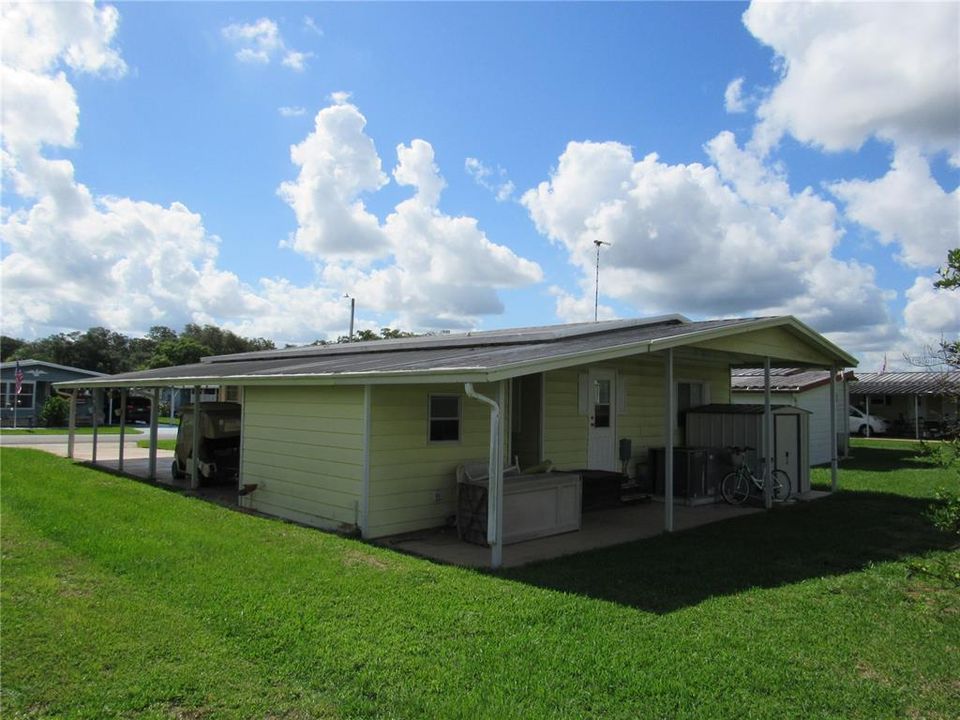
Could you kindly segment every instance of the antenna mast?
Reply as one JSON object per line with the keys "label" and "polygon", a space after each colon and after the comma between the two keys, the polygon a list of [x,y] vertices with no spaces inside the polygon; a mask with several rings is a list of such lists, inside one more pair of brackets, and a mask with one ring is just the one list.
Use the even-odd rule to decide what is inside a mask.
{"label": "antenna mast", "polygon": [[596,265],[595,288],[595,314],[594,321],[598,322],[598,309],[599,287],[599,276],[600,254],[600,249],[602,245],[610,245],[610,243],[599,240],[593,240],[593,243],[596,247]]}

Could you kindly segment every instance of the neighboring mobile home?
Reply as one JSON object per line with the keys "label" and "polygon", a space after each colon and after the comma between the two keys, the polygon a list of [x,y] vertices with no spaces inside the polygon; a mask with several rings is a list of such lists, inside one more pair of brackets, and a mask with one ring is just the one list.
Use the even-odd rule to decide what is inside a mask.
{"label": "neighboring mobile home", "polygon": [[[682,412],[693,405],[730,402],[730,372],[733,367],[773,366],[839,368],[856,365],[856,359],[792,317],[690,321],[680,315],[660,318],[601,322],[283,349],[208,358],[199,364],[123,374],[95,381],[68,383],[64,387],[121,387],[158,388],[214,384],[240,387],[243,417],[239,484],[247,491],[241,503],[255,510],[325,528],[354,529],[367,539],[444,525],[456,511],[456,467],[466,461],[489,457],[491,497],[490,534],[494,565],[499,564],[500,512],[495,506],[504,459],[518,457],[523,467],[548,459],[558,468],[636,472],[651,449],[683,445]],[[672,526],[672,502],[665,503],[665,526]]]}
{"label": "neighboring mobile home", "polygon": [[[58,382],[103,377],[101,373],[39,360],[25,359],[0,364],[0,420],[3,426],[13,426],[15,414],[17,427],[33,427],[39,424],[39,414],[48,397],[54,393],[53,384]],[[19,395],[16,394],[16,370],[18,363],[23,376]],[[83,414],[87,419],[93,407],[85,405]]]}
{"label": "neighboring mobile home", "polygon": [[949,428],[956,425],[960,406],[960,370],[945,371],[922,371],[867,373],[858,373],[856,382],[850,385],[851,404],[871,415],[884,418],[888,423],[890,434],[919,438],[938,437]]}
{"label": "neighboring mobile home", "polygon": [[[809,412],[809,459],[812,466],[831,462],[833,446],[831,442],[830,423],[830,374],[829,370],[802,368],[774,368],[770,374],[770,389],[774,403],[800,408]],[[765,388],[763,369],[752,368],[732,369],[731,378],[731,403],[751,405],[762,401]],[[837,377],[835,414],[838,419],[836,430],[836,439],[842,455],[848,446],[849,436],[849,383],[854,377],[852,371]]]}

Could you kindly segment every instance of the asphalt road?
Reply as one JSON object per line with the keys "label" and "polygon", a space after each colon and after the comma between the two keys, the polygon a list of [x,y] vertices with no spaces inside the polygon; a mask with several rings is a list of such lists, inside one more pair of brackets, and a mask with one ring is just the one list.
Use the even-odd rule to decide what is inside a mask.
{"label": "asphalt road", "polygon": [[[31,446],[64,444],[68,442],[68,434],[49,435],[45,434],[10,434],[0,429],[0,445],[5,446],[27,445]],[[137,434],[127,433],[125,437],[125,444],[135,444],[139,441],[149,439],[149,428],[145,426],[135,426],[141,432]],[[158,439],[175,438],[177,434],[177,426],[158,426]],[[120,434],[98,434],[98,444],[119,444]],[[76,434],[75,439],[76,444],[92,444],[92,434]]]}

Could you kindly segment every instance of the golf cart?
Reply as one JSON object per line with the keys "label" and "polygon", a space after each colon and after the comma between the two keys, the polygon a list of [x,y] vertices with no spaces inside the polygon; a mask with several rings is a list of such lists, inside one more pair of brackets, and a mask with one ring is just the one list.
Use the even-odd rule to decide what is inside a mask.
{"label": "golf cart", "polygon": [[[241,427],[241,404],[229,402],[201,402],[199,406],[198,474],[200,481],[210,484],[236,482],[238,474]],[[192,465],[192,450],[194,427],[194,406],[188,405],[179,410],[180,422],[176,443],[175,456],[172,466],[172,474],[175,479],[182,479],[190,476]]]}

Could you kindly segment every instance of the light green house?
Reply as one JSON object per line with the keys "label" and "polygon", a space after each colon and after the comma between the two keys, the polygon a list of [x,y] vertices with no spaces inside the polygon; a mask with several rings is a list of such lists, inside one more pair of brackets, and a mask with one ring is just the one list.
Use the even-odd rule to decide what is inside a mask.
{"label": "light green house", "polygon": [[[683,445],[681,411],[697,405],[730,402],[730,368],[764,366],[839,368],[857,365],[854,358],[791,316],[692,322],[680,316],[431,336],[270,351],[209,358],[198,364],[118,375],[86,382],[66,383],[63,387],[154,387],[215,385],[239,387],[242,406],[242,439],[239,485],[251,491],[239,500],[250,509],[323,528],[358,532],[368,539],[445,525],[456,512],[456,467],[467,460],[490,458],[490,533],[493,565],[499,565],[503,459],[518,458],[522,468],[549,458],[556,467],[633,472],[652,447],[667,448],[667,472],[670,477],[673,445]],[[665,527],[672,530],[672,485],[667,483]],[[623,457],[621,440],[629,440],[629,457]]]}

